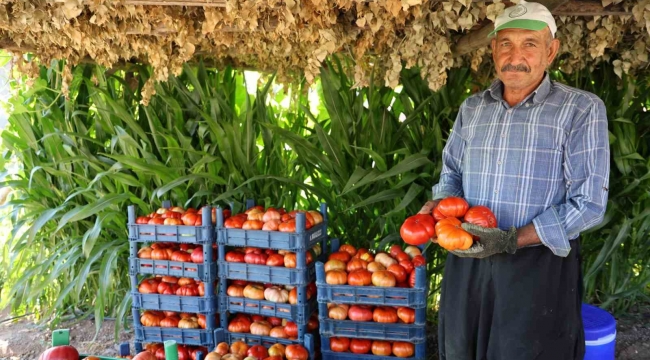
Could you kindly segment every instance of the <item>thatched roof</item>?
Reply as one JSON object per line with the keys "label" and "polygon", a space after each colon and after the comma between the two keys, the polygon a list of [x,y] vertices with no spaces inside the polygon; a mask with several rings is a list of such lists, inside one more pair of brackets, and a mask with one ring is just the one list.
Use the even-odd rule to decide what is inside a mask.
{"label": "thatched roof", "polygon": [[[304,77],[311,82],[317,74],[321,63],[331,53],[343,53],[355,60],[355,78],[359,85],[367,83],[372,68],[387,85],[395,86],[403,63],[408,67],[419,66],[433,90],[446,82],[446,70],[453,66],[469,63],[475,70],[487,62],[483,60],[489,51],[485,35],[492,29],[492,20],[509,3],[468,0],[433,1],[413,0],[161,0],[48,0],[0,0],[0,47],[20,53],[33,52],[43,63],[55,58],[66,58],[71,65],[89,60],[109,67],[119,63],[136,61],[151,64],[157,80],[164,80],[172,73],[179,73],[183,63],[202,58],[219,65],[228,64],[278,72],[281,78]],[[537,0],[548,6],[556,16],[562,46],[559,66],[567,72],[615,57],[618,72],[632,72],[647,65],[647,49],[649,44],[650,0],[571,0]]]}

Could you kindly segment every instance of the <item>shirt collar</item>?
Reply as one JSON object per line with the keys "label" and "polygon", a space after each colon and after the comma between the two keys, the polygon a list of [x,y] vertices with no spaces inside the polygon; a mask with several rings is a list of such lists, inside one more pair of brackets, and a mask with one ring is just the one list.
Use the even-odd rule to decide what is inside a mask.
{"label": "shirt collar", "polygon": [[[533,92],[533,93],[527,96],[522,103],[525,103],[532,95],[534,104],[539,104],[543,102],[548,96],[552,89],[552,83],[550,79],[549,75],[546,71],[544,77],[541,83]],[[491,84],[487,91],[495,100],[499,101],[503,101],[503,83],[497,78]]]}

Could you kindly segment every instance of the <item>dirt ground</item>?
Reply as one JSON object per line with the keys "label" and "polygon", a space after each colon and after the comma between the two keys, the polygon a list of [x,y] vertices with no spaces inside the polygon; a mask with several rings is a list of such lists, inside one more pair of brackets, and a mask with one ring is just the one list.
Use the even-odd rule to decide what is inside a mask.
{"label": "dirt ground", "polygon": [[[0,359],[37,359],[41,352],[45,350],[51,342],[50,331],[33,324],[28,317],[10,321],[11,316],[4,311],[0,316]],[[650,360],[650,304],[647,304],[624,316],[617,318],[617,330],[616,359],[625,360]],[[108,356],[117,356],[119,342],[130,342],[133,352],[133,331],[121,332],[118,343],[114,339],[114,321],[106,320],[95,339],[95,325],[93,320],[84,320],[80,322],[69,321],[58,328],[70,328],[71,336],[71,342],[81,353]],[[435,353],[437,346],[435,342],[435,329],[430,329],[429,348],[429,353]],[[435,355],[429,359],[438,359]]]}

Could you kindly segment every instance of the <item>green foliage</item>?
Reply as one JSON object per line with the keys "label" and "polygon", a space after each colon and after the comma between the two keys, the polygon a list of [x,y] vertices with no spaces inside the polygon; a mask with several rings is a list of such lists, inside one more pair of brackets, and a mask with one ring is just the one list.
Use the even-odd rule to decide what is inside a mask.
{"label": "green foliage", "polygon": [[583,255],[584,281],[587,301],[599,304],[615,312],[622,312],[640,301],[650,301],[650,139],[648,135],[650,128],[650,115],[646,110],[650,105],[650,76],[635,79],[625,76],[622,80],[618,79],[610,65],[604,64],[593,72],[586,71],[570,76],[557,76],[562,80],[573,86],[595,93],[605,102],[608,113],[612,159],[609,187],[609,200],[604,222],[583,234]]}
{"label": "green foliage", "polygon": [[[126,205],[137,204],[139,213],[149,213],[167,199],[178,205],[196,207],[233,201],[240,208],[246,197],[265,205],[292,208],[316,208],[320,202],[328,202],[332,235],[359,246],[382,249],[399,240],[399,227],[405,217],[417,211],[429,196],[441,170],[441,152],[459,106],[473,86],[468,69],[451,70],[447,86],[433,94],[414,69],[403,71],[399,90],[373,86],[355,89],[345,70],[348,65],[333,57],[322,69],[320,81],[310,89],[301,84],[286,88],[275,83],[272,76],[264,76],[254,95],[247,94],[244,73],[231,69],[216,71],[202,66],[186,67],[181,75],[156,86],[156,93],[146,107],[140,104],[143,87],[150,74],[148,68],[134,65],[113,74],[91,64],[75,67],[68,99],[60,95],[60,63],[42,71],[34,86],[22,88],[12,102],[14,111],[1,138],[7,151],[2,162],[13,157],[22,166],[17,175],[4,175],[3,185],[15,189],[3,208],[10,213],[12,230],[1,261],[8,270],[1,298],[17,312],[34,312],[54,325],[62,314],[95,315],[99,326],[105,314],[123,320],[130,306],[127,258]],[[585,235],[584,250],[587,296],[616,310],[625,310],[636,299],[647,297],[649,280],[648,203],[650,169],[646,132],[647,83],[624,81],[620,92],[603,85],[619,83],[610,67],[591,73],[557,78],[597,93],[605,100],[610,112],[613,155],[610,204],[604,224]],[[427,248],[431,283],[430,320],[434,318],[445,253],[435,245]]]}

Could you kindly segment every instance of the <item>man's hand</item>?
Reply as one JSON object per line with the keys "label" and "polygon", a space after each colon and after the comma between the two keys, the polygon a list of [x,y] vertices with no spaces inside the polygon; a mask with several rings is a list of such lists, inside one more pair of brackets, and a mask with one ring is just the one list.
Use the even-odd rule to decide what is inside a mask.
{"label": "man's hand", "polygon": [[479,241],[474,243],[469,249],[450,251],[457,256],[462,257],[484,258],[499,253],[505,252],[510,254],[514,254],[517,248],[517,231],[515,227],[511,227],[508,231],[504,231],[497,228],[487,228],[468,223],[462,223],[462,228],[472,235],[479,237]]}
{"label": "man's hand", "polygon": [[424,204],[418,214],[427,214],[432,215],[432,213],[433,209],[437,206],[440,201],[441,200],[429,200]]}

